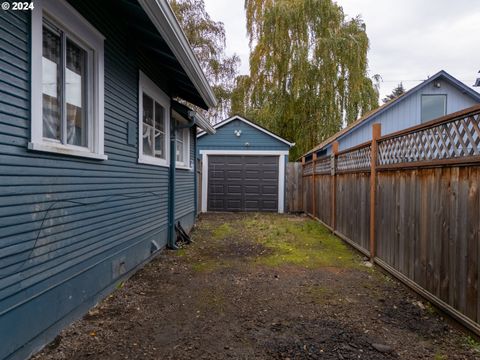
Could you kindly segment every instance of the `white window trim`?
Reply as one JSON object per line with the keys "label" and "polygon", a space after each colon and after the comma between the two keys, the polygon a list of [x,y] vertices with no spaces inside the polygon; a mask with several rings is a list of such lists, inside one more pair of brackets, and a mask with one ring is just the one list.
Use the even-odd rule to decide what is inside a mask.
{"label": "white window trim", "polygon": [[199,152],[202,157],[202,187],[201,210],[203,212],[207,212],[208,190],[208,155],[255,155],[278,156],[279,173],[278,182],[278,213],[284,213],[285,201],[285,164],[289,151],[279,151],[257,150],[200,150]]}
{"label": "white window trim", "polygon": [[[36,0],[31,22],[31,116],[31,140],[27,146],[31,150],[50,152],[73,156],[83,157],[104,160],[108,159],[104,152],[104,36],[97,30],[70,5],[66,1],[52,0]],[[93,73],[88,77],[93,79],[93,93],[89,99],[87,112],[89,113],[89,148],[63,144],[43,138],[43,126],[42,73],[42,57],[43,49],[42,36],[43,19],[45,15],[61,28],[65,29],[74,40],[79,39],[93,49]]]}
{"label": "white window trim", "polygon": [[[138,149],[139,150],[138,157],[138,163],[160,166],[169,167],[170,161],[170,98],[151,80],[141,71],[139,73],[139,91],[138,96],[139,100],[138,127],[139,130],[138,137],[139,144]],[[157,158],[143,154],[143,93],[145,93],[164,108],[165,124],[165,159]]]}
{"label": "white window trim", "polygon": [[[191,133],[190,128],[182,128],[184,129],[179,129],[184,135],[184,144],[185,158],[183,162],[176,161],[176,168],[179,169],[191,170],[192,168],[190,163],[191,157],[190,150],[191,142],[190,137],[191,139]],[[176,151],[176,143],[175,145],[175,153]]]}

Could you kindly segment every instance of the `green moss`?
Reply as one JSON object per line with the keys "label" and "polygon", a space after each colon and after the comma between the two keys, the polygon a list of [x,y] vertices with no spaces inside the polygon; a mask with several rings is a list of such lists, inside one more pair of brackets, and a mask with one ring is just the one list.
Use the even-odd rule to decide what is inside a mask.
{"label": "green moss", "polygon": [[254,226],[257,231],[257,241],[271,250],[270,254],[263,257],[257,258],[257,262],[270,266],[279,266],[285,264],[301,266],[306,268],[325,267],[359,267],[359,261],[355,255],[343,242],[333,235],[322,225],[312,220],[296,221],[291,221],[288,217],[280,216],[267,216],[262,219],[249,220],[246,225],[249,227]]}
{"label": "green moss", "polygon": [[180,248],[182,249],[178,249],[175,253],[176,255],[180,257],[184,257],[186,254],[186,249],[184,248]]}
{"label": "green moss", "polygon": [[333,295],[332,290],[321,286],[315,285],[307,288],[305,292],[307,296],[311,298],[315,303],[320,304],[325,304],[326,301]]}
{"label": "green moss", "polygon": [[232,234],[233,230],[231,226],[229,224],[225,223],[215,228],[212,232],[212,236],[215,240],[219,240],[224,239],[228,236]]}
{"label": "green moss", "polygon": [[475,338],[471,336],[467,336],[464,338],[464,342],[466,346],[470,349],[474,350],[475,352],[480,353],[480,342]]}
{"label": "green moss", "polygon": [[438,353],[437,352],[434,356],[434,360],[445,360],[449,358],[445,355]]}
{"label": "green moss", "polygon": [[195,263],[194,262],[191,266],[192,270],[196,272],[210,272],[215,270],[220,267],[221,267],[221,265],[218,261],[210,260],[206,260]]}

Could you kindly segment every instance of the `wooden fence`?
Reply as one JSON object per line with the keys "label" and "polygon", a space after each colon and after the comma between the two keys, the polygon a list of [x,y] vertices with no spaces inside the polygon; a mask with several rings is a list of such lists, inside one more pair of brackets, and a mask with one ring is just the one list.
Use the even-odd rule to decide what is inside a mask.
{"label": "wooden fence", "polygon": [[288,162],[286,170],[285,193],[285,208],[286,212],[292,213],[299,212],[303,212],[302,183],[302,164],[297,162]]}
{"label": "wooden fence", "polygon": [[314,155],[311,161],[302,161],[302,182],[304,211],[324,224],[340,237],[475,332],[480,334],[480,140],[480,106],[476,106],[418,126],[385,136],[380,137],[380,125],[373,125],[372,141],[338,153],[338,144],[334,143],[332,155],[319,158]]}

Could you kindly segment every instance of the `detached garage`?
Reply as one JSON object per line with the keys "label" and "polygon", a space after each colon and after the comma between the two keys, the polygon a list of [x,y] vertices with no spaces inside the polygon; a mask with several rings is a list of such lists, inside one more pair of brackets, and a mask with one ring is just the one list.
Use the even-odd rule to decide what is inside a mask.
{"label": "detached garage", "polygon": [[289,148],[295,145],[258,125],[240,116],[234,116],[215,125],[216,133],[212,135],[202,132],[197,135],[197,156],[202,160],[201,199],[201,208],[202,212],[212,211],[253,212],[284,212],[285,172],[285,166],[288,161]]}

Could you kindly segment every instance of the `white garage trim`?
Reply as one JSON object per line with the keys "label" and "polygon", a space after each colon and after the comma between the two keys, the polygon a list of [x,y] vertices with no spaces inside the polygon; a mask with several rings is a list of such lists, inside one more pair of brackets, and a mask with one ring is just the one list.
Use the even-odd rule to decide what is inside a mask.
{"label": "white garage trim", "polygon": [[[229,123],[234,120],[238,120],[243,122],[260,131],[286,144],[290,146],[291,147],[295,145],[295,143],[292,143],[271,132],[264,128],[238,115],[235,115],[214,125],[213,126],[214,129],[217,129]],[[204,131],[197,134],[197,138],[203,137],[202,136],[208,133]]]}
{"label": "white garage trim", "polygon": [[272,155],[276,156],[283,155],[288,155],[290,151],[274,150],[200,150],[199,152],[200,154],[215,155],[268,155],[272,156]]}
{"label": "white garage trim", "polygon": [[284,213],[285,177],[285,162],[286,162],[289,151],[265,150],[200,150],[199,152],[202,156],[202,187],[201,210],[203,212],[207,212],[208,186],[208,155],[239,155],[252,156],[257,155],[274,156],[278,156],[279,165],[278,188],[278,213]]}

